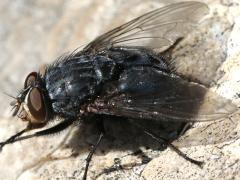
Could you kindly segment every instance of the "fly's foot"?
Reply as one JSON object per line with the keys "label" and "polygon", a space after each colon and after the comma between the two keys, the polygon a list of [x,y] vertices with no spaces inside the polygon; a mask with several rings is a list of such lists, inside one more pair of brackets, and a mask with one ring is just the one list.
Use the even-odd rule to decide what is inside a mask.
{"label": "fly's foot", "polygon": [[0,152],[1,152],[3,147],[5,144],[4,143],[0,143]]}

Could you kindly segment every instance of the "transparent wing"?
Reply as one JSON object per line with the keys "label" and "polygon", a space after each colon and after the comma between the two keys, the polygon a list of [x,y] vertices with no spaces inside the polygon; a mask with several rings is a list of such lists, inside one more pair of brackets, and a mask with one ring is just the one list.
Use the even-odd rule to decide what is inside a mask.
{"label": "transparent wing", "polygon": [[95,105],[98,113],[114,115],[137,119],[150,119],[158,121],[169,121],[176,122],[180,121],[184,122],[207,121],[220,120],[229,116],[238,110],[237,106],[232,103],[231,101],[212,92],[207,88],[197,83],[189,82],[170,74],[166,74],[160,71],[156,71],[151,68],[140,69],[130,70],[124,73],[119,81],[118,90],[123,92],[108,99],[97,99]]}
{"label": "transparent wing", "polygon": [[[123,116],[130,118],[139,119],[149,119],[163,121],[181,121],[185,122],[190,121],[190,122],[199,121],[211,121],[224,119],[228,117],[232,114],[237,111],[237,107],[228,100],[214,93],[210,93],[211,97],[210,98],[209,94],[206,89],[201,86],[194,84],[190,83],[189,85],[184,85],[185,91],[190,94],[181,94],[181,92],[176,89],[169,89],[168,92],[162,91],[152,97],[148,95],[135,96],[131,94],[122,94],[121,96],[115,97],[110,100],[105,104],[101,100],[95,104],[101,105],[97,108],[99,113],[112,115]],[[207,93],[206,97],[202,97],[203,93]],[[195,94],[196,91],[201,93]]]}
{"label": "transparent wing", "polygon": [[140,47],[157,48],[161,48],[172,45],[177,39],[184,36],[191,29],[191,25],[193,25],[199,21],[203,16],[207,14],[209,10],[207,5],[203,3],[199,2],[180,2],[163,7],[150,12],[139,17],[98,37],[84,48],[84,52],[90,52],[88,53],[105,50],[104,49],[116,46],[129,46]]}

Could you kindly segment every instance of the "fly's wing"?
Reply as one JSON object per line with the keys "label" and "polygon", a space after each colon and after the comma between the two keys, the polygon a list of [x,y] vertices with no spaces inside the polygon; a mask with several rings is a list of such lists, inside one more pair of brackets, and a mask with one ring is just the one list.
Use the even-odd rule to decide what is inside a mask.
{"label": "fly's wing", "polygon": [[184,36],[188,32],[192,25],[198,22],[204,15],[208,14],[209,9],[206,4],[199,2],[180,2],[163,7],[150,12],[139,17],[98,37],[84,48],[84,53],[93,53],[108,49],[112,47],[121,46],[127,47],[131,46],[136,47],[158,48],[168,47],[174,43],[177,39]]}
{"label": "fly's wing", "polygon": [[237,111],[237,107],[228,100],[210,91],[205,87],[196,83],[186,81],[172,74],[166,74],[161,71],[158,71],[152,68],[135,68],[125,71],[121,76],[115,91],[121,92],[114,95],[111,95],[104,98],[97,99],[90,109],[95,113],[122,116],[137,119],[150,119],[158,121],[180,121],[185,122],[221,120],[227,117]]}

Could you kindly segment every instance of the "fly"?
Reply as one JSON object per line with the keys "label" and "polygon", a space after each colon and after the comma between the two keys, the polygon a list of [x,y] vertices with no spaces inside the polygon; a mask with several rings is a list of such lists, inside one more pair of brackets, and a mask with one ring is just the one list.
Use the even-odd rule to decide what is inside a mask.
{"label": "fly", "polygon": [[[202,166],[202,162],[194,160],[188,157],[179,150],[170,142],[168,138],[160,137],[144,127],[139,123],[142,119],[147,122],[154,121],[160,124],[169,123],[173,125],[185,125],[191,123],[202,121],[211,121],[226,118],[237,110],[237,107],[228,100],[213,93],[210,93],[207,87],[198,83],[191,82],[177,74],[173,69],[171,60],[157,53],[157,50],[163,51],[172,46],[178,40],[184,36],[191,26],[197,23],[207,14],[209,10],[206,4],[199,2],[183,2],[173,4],[154,10],[128,22],[98,37],[81,50],[78,49],[70,54],[63,56],[47,67],[44,73],[32,72],[26,77],[22,90],[11,104],[13,107],[13,116],[18,116],[21,120],[29,122],[27,127],[0,144],[1,149],[6,145],[34,137],[52,134],[62,131],[77,121],[81,123],[89,122],[90,117],[95,116],[91,121],[97,119],[100,123],[99,127],[101,131],[98,140],[88,155],[83,179],[87,178],[88,166],[95,151],[104,136],[105,132],[103,124],[105,116],[118,117],[122,117],[128,119],[132,119],[132,124],[157,141],[163,141],[185,159],[197,165]],[[62,121],[56,125],[44,130],[39,131],[29,135],[22,135],[25,133],[38,128],[42,128],[56,117],[62,118]]]}

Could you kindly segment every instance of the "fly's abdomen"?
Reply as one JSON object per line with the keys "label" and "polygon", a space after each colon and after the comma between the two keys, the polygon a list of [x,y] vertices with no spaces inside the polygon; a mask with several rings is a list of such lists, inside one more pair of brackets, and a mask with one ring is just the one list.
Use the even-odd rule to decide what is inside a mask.
{"label": "fly's abdomen", "polygon": [[86,99],[91,100],[96,96],[101,89],[100,84],[112,78],[114,71],[115,64],[112,60],[102,56],[97,56],[93,57],[87,56],[81,56],[79,57],[75,57],[67,58],[56,63],[49,67],[45,74],[45,78],[46,88],[48,92],[49,98],[51,99],[53,111],[62,115],[68,115],[75,116],[77,115],[82,104],[87,102]]}

